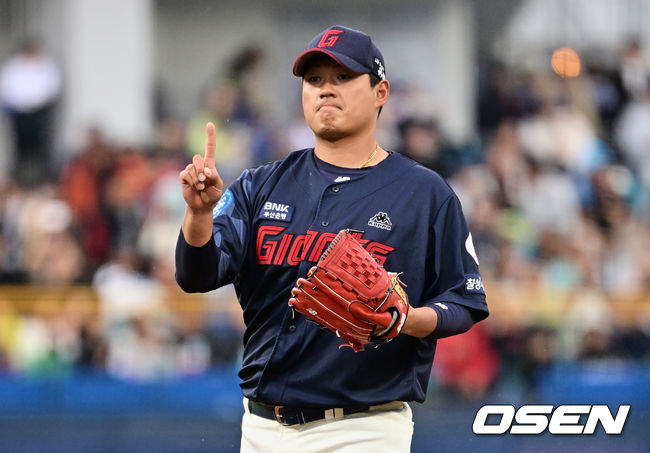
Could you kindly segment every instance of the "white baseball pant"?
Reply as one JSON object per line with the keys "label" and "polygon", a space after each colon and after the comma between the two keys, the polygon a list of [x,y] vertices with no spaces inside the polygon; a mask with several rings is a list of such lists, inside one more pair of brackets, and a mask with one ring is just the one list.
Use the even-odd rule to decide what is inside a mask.
{"label": "white baseball pant", "polygon": [[242,419],[241,453],[285,453],[290,452],[313,453],[363,453],[367,452],[380,453],[409,453],[413,431],[412,413],[408,404],[403,402],[394,402],[371,407],[370,411],[346,415],[341,418],[329,420],[320,420],[301,425],[284,426],[276,421],[251,414],[248,408],[248,400],[244,398],[245,412]]}

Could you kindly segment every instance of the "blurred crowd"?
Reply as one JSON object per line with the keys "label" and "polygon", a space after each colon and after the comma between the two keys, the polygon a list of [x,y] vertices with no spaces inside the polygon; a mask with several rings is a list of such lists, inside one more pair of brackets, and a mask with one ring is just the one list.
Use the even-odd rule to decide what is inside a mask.
{"label": "blurred crowd", "polygon": [[515,375],[524,389],[535,391],[543,375],[563,361],[642,364],[650,366],[650,129],[650,68],[645,51],[637,40],[625,44],[616,67],[601,67],[586,60],[583,74],[568,80],[548,71],[519,70],[496,63],[485,64],[479,91],[477,124],[481,138],[466,150],[441,145],[433,155],[416,146],[416,152],[405,151],[422,158],[446,177],[462,201],[486,282],[497,283],[487,297],[493,313],[488,324],[460,337],[443,341],[434,371],[443,387],[469,397],[483,394],[502,379]]}
{"label": "blurred crowd", "polygon": [[[497,62],[481,62],[478,83],[476,134],[467,144],[447,141],[435,115],[425,115],[411,104],[419,88],[394,80],[392,99],[383,111],[379,126],[389,148],[409,156],[444,176],[461,199],[481,264],[493,316],[464,335],[441,341],[431,377],[440,389],[469,398],[480,397],[506,380],[516,379],[525,390],[535,391],[540,373],[562,360],[650,363],[650,317],[639,316],[650,295],[650,66],[645,49],[635,40],[625,45],[615,66],[601,66],[585,61],[581,76],[565,80],[548,69],[534,70],[509,67]],[[215,310],[207,315],[169,309],[168,302],[184,299],[174,281],[173,249],[184,212],[177,175],[195,153],[203,153],[205,122],[214,121],[218,131],[216,165],[228,183],[243,170],[312,144],[308,128],[297,119],[281,128],[272,122],[259,82],[265,52],[252,46],[233,56],[228,69],[208,82],[194,116],[181,119],[158,101],[156,141],[147,147],[128,147],[104,137],[100,124],[87,131],[84,145],[65,161],[56,163],[50,130],[59,95],[52,63],[36,48],[27,46],[2,67],[0,99],[13,132],[14,169],[0,185],[0,284],[58,288],[74,285],[91,285],[99,309],[90,310],[73,297],[54,313],[35,301],[29,310],[18,307],[0,289],[0,371],[22,374],[88,370],[138,380],[205,372],[214,366],[235,364],[241,345],[241,319]],[[22,78],[51,86],[41,91],[40,101],[25,107],[10,98]],[[234,294],[219,292],[205,299],[230,308]],[[41,73],[30,78],[11,76],[12,71],[20,70],[21,58],[27,72]],[[26,145],[21,133],[38,142]]]}

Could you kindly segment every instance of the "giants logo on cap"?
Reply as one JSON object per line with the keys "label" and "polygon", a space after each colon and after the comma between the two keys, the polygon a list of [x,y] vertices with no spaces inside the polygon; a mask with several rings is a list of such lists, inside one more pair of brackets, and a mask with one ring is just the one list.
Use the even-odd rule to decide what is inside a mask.
{"label": "giants logo on cap", "polygon": [[325,32],[318,45],[319,48],[326,47],[332,47],[338,39],[338,35],[344,32],[341,30],[332,29]]}

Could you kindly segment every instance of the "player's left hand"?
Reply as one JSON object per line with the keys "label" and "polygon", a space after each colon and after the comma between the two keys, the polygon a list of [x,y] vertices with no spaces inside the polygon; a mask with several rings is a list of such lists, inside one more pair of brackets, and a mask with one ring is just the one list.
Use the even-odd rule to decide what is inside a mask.
{"label": "player's left hand", "polygon": [[355,302],[350,305],[349,310],[359,320],[375,324],[370,340],[375,343],[380,343],[389,341],[400,333],[406,321],[410,306],[408,300],[406,293],[402,287],[402,283],[399,279],[397,274],[393,273],[388,273],[389,279],[391,283],[391,287],[388,291],[385,302],[379,310],[372,309],[370,305],[359,302]]}
{"label": "player's left hand", "polygon": [[341,230],[314,267],[310,270],[307,278],[300,278],[291,292],[292,296],[288,303],[297,311],[348,342],[341,346],[350,346],[356,351],[363,351],[365,344],[375,344],[388,342],[399,334],[407,318],[409,309],[408,298],[396,273],[388,273],[361,245],[347,230]]}

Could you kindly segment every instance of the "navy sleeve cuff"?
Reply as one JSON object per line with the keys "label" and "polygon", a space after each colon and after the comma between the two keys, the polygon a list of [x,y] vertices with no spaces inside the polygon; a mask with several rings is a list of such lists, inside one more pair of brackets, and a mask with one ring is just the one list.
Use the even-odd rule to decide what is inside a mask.
{"label": "navy sleeve cuff", "polygon": [[451,302],[439,302],[429,307],[435,310],[438,316],[438,322],[436,327],[430,337],[436,339],[443,338],[463,333],[470,329],[474,323],[470,309],[462,305]]}
{"label": "navy sleeve cuff", "polygon": [[187,292],[206,292],[217,288],[218,255],[215,242],[211,236],[207,243],[200,247],[196,247],[188,244],[181,229],[176,246],[175,256],[176,270],[175,277],[177,282],[182,289]]}

